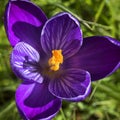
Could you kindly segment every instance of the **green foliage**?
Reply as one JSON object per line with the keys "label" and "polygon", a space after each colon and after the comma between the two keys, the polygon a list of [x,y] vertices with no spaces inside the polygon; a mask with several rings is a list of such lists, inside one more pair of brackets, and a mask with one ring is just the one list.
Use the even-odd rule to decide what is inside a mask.
{"label": "green foliage", "polygon": [[[80,21],[83,32],[84,37],[88,36],[97,35],[108,35],[120,40],[120,0],[51,0],[30,0],[42,8],[48,17],[49,18],[59,12],[66,11],[67,11],[74,15]],[[63,106],[62,108],[58,114],[54,119],[55,120],[120,120],[120,74],[119,76],[120,70],[117,71],[117,72],[101,81],[95,82],[92,85],[93,87],[91,95],[84,101],[77,103],[72,103],[64,101],[63,102]],[[15,91],[20,82],[15,76],[10,68],[9,57],[12,49],[9,44],[6,36],[3,24],[3,18],[5,6],[7,0],[0,0],[0,120],[19,120],[21,119],[18,113],[15,105],[14,98]]]}

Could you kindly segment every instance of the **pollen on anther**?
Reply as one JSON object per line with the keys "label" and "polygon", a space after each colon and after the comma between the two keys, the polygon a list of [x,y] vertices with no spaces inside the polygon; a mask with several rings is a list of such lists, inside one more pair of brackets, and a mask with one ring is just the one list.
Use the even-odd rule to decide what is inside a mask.
{"label": "pollen on anther", "polygon": [[59,70],[60,66],[60,64],[64,63],[63,62],[63,59],[62,50],[52,50],[52,56],[48,61],[49,67],[50,65],[50,70],[56,71]]}

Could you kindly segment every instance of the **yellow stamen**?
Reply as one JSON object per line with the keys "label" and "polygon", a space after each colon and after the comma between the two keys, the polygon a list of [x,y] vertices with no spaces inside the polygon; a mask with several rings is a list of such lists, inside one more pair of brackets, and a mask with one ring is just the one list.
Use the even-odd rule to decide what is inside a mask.
{"label": "yellow stamen", "polygon": [[52,56],[48,61],[49,67],[50,65],[50,70],[56,71],[59,70],[60,66],[60,64],[64,63],[63,62],[63,59],[62,50],[52,50]]}

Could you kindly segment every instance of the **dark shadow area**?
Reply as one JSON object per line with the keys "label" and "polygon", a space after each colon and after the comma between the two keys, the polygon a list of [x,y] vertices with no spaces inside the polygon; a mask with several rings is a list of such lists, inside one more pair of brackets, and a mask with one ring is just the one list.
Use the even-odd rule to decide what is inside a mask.
{"label": "dark shadow area", "polygon": [[[35,108],[36,107],[42,107],[48,104],[56,99],[56,97],[55,97],[49,92],[48,88],[48,84],[45,80],[42,84],[36,83],[31,93],[28,98],[24,101],[24,103],[26,106]],[[27,83],[23,83],[26,84],[31,84],[29,83],[25,82]]]}
{"label": "dark shadow area", "polygon": [[12,29],[14,33],[15,37],[16,37],[20,40],[19,41],[28,43],[30,45],[36,49],[37,50],[41,49],[40,48],[40,41],[41,27],[36,27],[30,24],[23,22],[17,22],[13,25]]}

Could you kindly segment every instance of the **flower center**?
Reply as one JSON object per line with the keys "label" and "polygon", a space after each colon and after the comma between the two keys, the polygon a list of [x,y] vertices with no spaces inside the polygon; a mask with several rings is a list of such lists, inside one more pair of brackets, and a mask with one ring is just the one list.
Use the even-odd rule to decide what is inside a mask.
{"label": "flower center", "polygon": [[48,61],[49,67],[50,65],[50,70],[56,71],[59,70],[60,66],[60,64],[64,63],[63,62],[63,59],[62,50],[52,50],[52,56]]}

